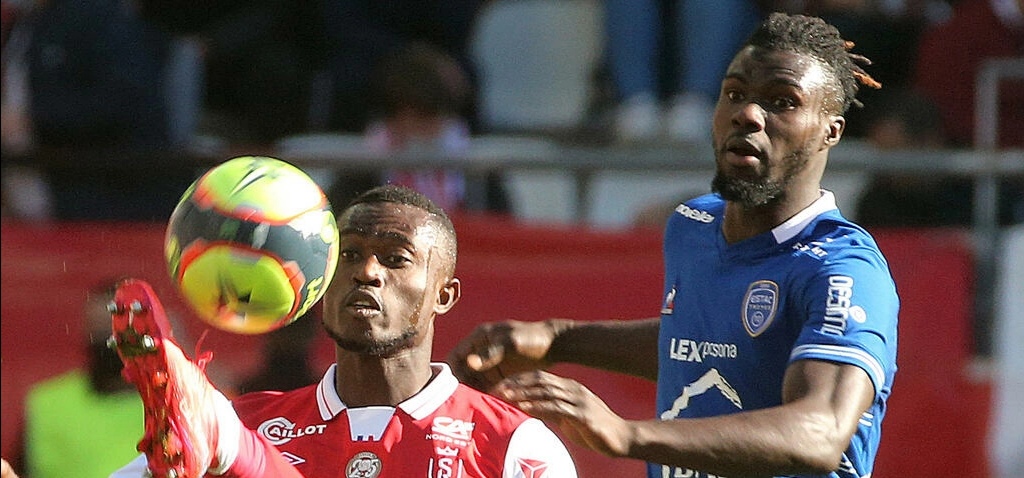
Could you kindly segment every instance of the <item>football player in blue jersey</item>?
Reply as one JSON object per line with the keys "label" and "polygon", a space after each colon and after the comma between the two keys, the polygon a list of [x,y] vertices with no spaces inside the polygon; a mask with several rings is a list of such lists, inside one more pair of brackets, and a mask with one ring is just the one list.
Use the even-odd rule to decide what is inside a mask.
{"label": "football player in blue jersey", "polygon": [[[886,261],[869,233],[840,215],[833,194],[820,187],[830,149],[840,141],[859,86],[881,87],[859,65],[868,63],[835,28],[818,18],[777,13],[768,16],[734,57],[724,77],[711,125],[716,167],[711,193],[679,205],[666,225],[664,251],[664,300],[658,318],[631,320],[506,322],[483,324],[456,346],[449,358],[459,376],[559,428],[567,437],[607,455],[647,460],[649,477],[772,476],[865,477],[871,475],[896,367],[898,296]],[[657,414],[653,420],[627,420],[617,415],[597,396],[578,382],[542,371],[547,365],[567,361],[657,380]]]}

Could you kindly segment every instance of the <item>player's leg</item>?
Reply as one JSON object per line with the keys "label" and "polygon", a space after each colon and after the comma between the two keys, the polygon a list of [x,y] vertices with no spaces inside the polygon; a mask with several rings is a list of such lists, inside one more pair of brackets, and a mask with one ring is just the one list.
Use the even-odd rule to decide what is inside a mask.
{"label": "player's leg", "polygon": [[113,334],[110,345],[116,349],[124,364],[123,372],[127,380],[137,387],[145,407],[145,433],[138,445],[138,450],[146,455],[148,468],[153,476],[159,478],[199,477],[206,473],[242,478],[262,476],[301,477],[274,447],[243,426],[227,399],[209,381],[204,370],[208,355],[195,362],[186,357],[174,341],[169,321],[161,304],[150,286],[142,281],[130,279],[120,283],[111,306]]}

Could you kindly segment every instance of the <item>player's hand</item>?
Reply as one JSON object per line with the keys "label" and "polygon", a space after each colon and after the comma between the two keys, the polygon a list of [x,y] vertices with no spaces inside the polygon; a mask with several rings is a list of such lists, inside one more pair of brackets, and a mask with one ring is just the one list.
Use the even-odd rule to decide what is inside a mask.
{"label": "player's hand", "polygon": [[550,365],[546,357],[557,333],[550,321],[535,322],[513,321],[486,323],[478,326],[452,349],[448,357],[448,361],[455,375],[464,383],[479,390],[487,391],[497,383],[506,377],[520,372],[540,369]]}
{"label": "player's hand", "polygon": [[612,411],[603,400],[579,382],[544,371],[534,371],[517,374],[501,381],[493,388],[491,393],[513,404],[525,412],[560,430],[567,438],[589,448],[612,457],[623,457],[628,455],[633,432],[629,422]]}

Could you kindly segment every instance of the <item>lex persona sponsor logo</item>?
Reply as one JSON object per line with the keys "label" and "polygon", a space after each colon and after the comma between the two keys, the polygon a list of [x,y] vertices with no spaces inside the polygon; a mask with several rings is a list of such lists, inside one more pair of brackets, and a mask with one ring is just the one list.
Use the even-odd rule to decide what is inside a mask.
{"label": "lex persona sponsor logo", "polygon": [[705,211],[691,208],[685,204],[681,204],[675,208],[676,212],[689,219],[704,223],[710,223],[714,221],[715,217],[709,213]]}
{"label": "lex persona sponsor logo", "polygon": [[280,445],[288,442],[294,439],[314,435],[319,435],[324,433],[326,428],[326,424],[299,426],[284,417],[277,417],[265,421],[258,426],[257,432],[274,445]]}
{"label": "lex persona sponsor logo", "polygon": [[675,361],[702,363],[709,358],[716,358],[735,359],[739,353],[736,344],[705,342],[699,342],[685,338],[670,338],[669,357]]}

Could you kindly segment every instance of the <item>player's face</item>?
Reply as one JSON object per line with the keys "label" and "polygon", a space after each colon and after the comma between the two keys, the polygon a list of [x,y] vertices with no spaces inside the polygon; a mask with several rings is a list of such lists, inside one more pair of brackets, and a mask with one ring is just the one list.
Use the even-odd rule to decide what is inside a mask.
{"label": "player's face", "polygon": [[[714,113],[713,138],[717,170],[712,187],[727,200],[740,202],[747,207],[767,205],[781,199],[794,185],[803,181],[819,181],[824,162],[824,153],[839,139],[846,121],[842,117],[828,112],[826,99],[836,95],[835,84],[819,61],[807,55],[748,46],[738,53],[728,68]],[[822,164],[812,168],[807,165],[816,161]]]}
{"label": "player's face", "polygon": [[434,316],[447,311],[458,299],[459,289],[457,280],[448,278],[444,273],[444,256],[437,249],[441,240],[431,225],[429,213],[419,208],[392,203],[359,204],[342,214],[340,224],[340,255],[336,275],[325,295],[323,321],[327,332],[342,349],[374,356],[388,357],[422,346],[429,348],[432,337]]}

